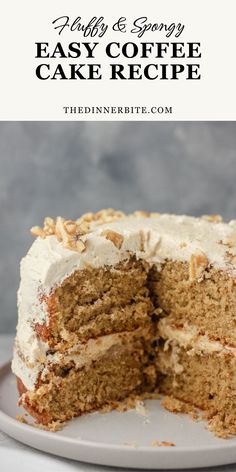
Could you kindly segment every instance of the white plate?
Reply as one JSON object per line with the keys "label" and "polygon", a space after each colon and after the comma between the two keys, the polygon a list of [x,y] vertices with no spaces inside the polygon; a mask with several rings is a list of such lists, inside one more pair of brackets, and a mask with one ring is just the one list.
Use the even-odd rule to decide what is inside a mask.
{"label": "white plate", "polygon": [[[124,467],[151,469],[180,469],[222,465],[236,462],[236,438],[225,440],[214,437],[206,428],[204,422],[194,422],[186,415],[175,415],[164,410],[156,399],[145,402],[147,413],[146,417],[133,410],[123,413],[115,411],[106,414],[98,413],[88,414],[69,422],[62,431],[54,433],[44,431],[21,423],[14,418],[24,411],[16,406],[18,397],[15,379],[10,370],[10,365],[8,364],[0,370],[0,429],[17,440],[40,450],[64,457],[81,461],[104,465]],[[150,444],[155,440],[162,441],[175,442],[176,447],[154,447]]]}

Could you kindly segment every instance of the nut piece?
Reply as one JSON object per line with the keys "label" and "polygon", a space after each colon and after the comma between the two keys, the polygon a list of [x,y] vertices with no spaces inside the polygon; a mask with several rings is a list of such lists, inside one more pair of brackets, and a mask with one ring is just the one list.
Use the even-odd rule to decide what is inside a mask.
{"label": "nut piece", "polygon": [[30,231],[33,236],[40,237],[41,237],[43,240],[46,236],[42,228],[38,226],[33,226]]}
{"label": "nut piece", "polygon": [[55,233],[55,223],[54,219],[50,217],[46,217],[44,220],[44,227],[43,229],[46,234],[51,235]]}
{"label": "nut piece", "polygon": [[172,442],[168,441],[162,441],[154,440],[151,442],[151,446],[154,447],[162,447],[160,446],[168,447],[172,447],[176,446],[176,444]]}
{"label": "nut piece", "polygon": [[202,219],[209,222],[218,223],[223,221],[222,216],[217,214],[212,214],[214,215],[202,215],[201,218]]}
{"label": "nut piece", "polygon": [[60,217],[57,217],[56,221],[55,230],[55,234],[58,240],[64,243],[64,245],[67,245],[68,239],[68,234],[67,232],[64,224],[65,222],[64,218]]}
{"label": "nut piece", "polygon": [[135,211],[132,216],[138,217],[142,217],[146,218],[150,217],[150,213],[146,211],[142,211],[143,210],[139,211]]}
{"label": "nut piece", "polygon": [[77,223],[86,223],[88,224],[95,223],[95,225],[100,225],[105,223],[109,223],[125,217],[125,215],[123,212],[114,210],[115,209],[107,208],[109,209],[104,209],[99,211],[96,213],[87,213],[81,216],[77,221]]}
{"label": "nut piece", "polygon": [[78,218],[76,222],[80,224],[81,223],[83,222],[90,223],[94,220],[94,214],[92,213],[85,213],[87,214],[83,214],[79,219]]}
{"label": "nut piece", "polygon": [[203,278],[203,274],[205,270],[208,266],[208,260],[206,256],[203,252],[198,252],[200,253],[194,254],[192,255],[190,259],[189,272],[189,279],[190,281],[194,281],[196,280],[201,281]]}
{"label": "nut piece", "polygon": [[77,226],[76,222],[72,220],[66,220],[64,223],[65,228],[67,232],[67,233],[72,234],[74,234],[76,232]]}
{"label": "nut piece", "polygon": [[71,220],[65,220],[61,217],[57,217],[56,221],[55,230],[55,234],[58,240],[61,241],[64,246],[69,249],[76,251],[80,253],[85,250],[85,244],[79,237],[86,234],[85,228],[82,223],[79,224]]}
{"label": "nut piece", "polygon": [[[81,240],[80,239],[76,241],[74,247],[73,247],[77,252],[82,253],[86,248],[86,247],[85,243]],[[72,249],[72,247],[69,248]]]}
{"label": "nut piece", "polygon": [[99,211],[95,214],[94,215],[94,220],[97,224],[101,224],[108,223],[115,221],[118,219],[125,217],[125,215],[123,212],[114,210],[115,209],[107,209]]}
{"label": "nut piece", "polygon": [[103,235],[106,239],[110,240],[119,250],[121,248],[124,238],[122,235],[116,232],[109,230],[104,230],[101,234],[102,237]]}

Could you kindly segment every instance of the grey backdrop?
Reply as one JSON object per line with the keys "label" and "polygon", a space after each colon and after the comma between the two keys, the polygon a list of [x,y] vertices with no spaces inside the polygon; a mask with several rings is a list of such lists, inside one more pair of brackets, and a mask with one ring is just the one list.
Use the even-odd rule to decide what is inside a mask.
{"label": "grey backdrop", "polygon": [[115,123],[74,123],[1,122],[0,127],[0,248],[1,252],[0,273],[0,332],[14,332],[16,320],[16,291],[19,280],[19,260],[26,252],[32,241],[29,229],[32,225],[40,224],[46,215],[54,216],[59,215],[73,218],[87,211],[95,211],[104,207],[112,207],[129,211],[143,209],[164,212],[191,213],[195,215],[207,213],[221,213],[226,220],[236,217],[236,122],[194,123]]}

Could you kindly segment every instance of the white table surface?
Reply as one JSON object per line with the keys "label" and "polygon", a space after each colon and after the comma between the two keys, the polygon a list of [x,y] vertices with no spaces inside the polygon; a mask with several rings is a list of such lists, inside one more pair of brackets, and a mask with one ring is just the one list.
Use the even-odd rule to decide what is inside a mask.
{"label": "white table surface", "polygon": [[[72,471],[83,472],[124,472],[124,469],[116,469],[114,468],[87,464],[61,458],[45,453],[36,450],[22,444],[12,439],[1,431],[1,424],[0,426],[0,471],[3,472],[15,471],[20,472],[68,472]],[[13,336],[0,335],[0,365],[10,359],[12,350]],[[232,465],[198,470],[202,472],[206,471],[211,472],[215,471],[220,472],[236,472],[236,464]],[[135,472],[133,468],[129,470],[131,471]]]}

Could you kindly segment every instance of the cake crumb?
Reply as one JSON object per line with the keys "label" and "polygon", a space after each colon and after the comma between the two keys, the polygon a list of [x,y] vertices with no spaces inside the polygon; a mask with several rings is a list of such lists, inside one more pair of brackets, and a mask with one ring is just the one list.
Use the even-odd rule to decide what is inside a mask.
{"label": "cake crumb", "polygon": [[107,405],[105,405],[99,409],[100,412],[105,413],[114,410],[114,409],[120,412],[125,412],[132,409],[136,409],[137,402],[143,402],[144,400],[159,399],[160,399],[160,393],[158,392],[148,392],[138,395],[131,395],[127,398],[125,400],[119,401],[114,401]]}
{"label": "cake crumb", "polygon": [[56,432],[62,430],[66,423],[59,420],[56,421],[53,421],[47,425],[44,425],[37,423],[34,425],[36,428],[51,432]]}
{"label": "cake crumb", "polygon": [[148,413],[148,411],[144,404],[145,403],[141,400],[136,400],[135,405],[135,409],[138,414],[142,416],[147,417]]}
{"label": "cake crumb", "polygon": [[151,442],[151,446],[154,447],[163,447],[161,446],[168,447],[173,447],[177,445],[173,442],[167,441],[162,441],[154,440]]}
{"label": "cake crumb", "polygon": [[182,413],[189,414],[192,419],[196,421],[200,418],[200,414],[198,410],[193,406],[186,403],[171,396],[166,395],[163,399],[162,402],[162,406],[167,410],[171,412],[176,414],[178,413]]}
{"label": "cake crumb", "polygon": [[210,431],[216,436],[222,439],[229,439],[234,433],[231,432],[230,429],[225,428],[224,423],[222,420],[222,418],[220,415],[216,415],[211,418],[209,418],[210,414],[205,413],[204,418],[208,420],[208,430]]}
{"label": "cake crumb", "polygon": [[44,425],[39,423],[35,421],[29,422],[31,421],[26,420],[25,416],[29,416],[27,415],[21,414],[23,415],[16,415],[16,420],[23,424],[25,424],[29,426],[35,427],[35,428],[47,431],[54,432],[61,430],[64,426],[65,424],[66,423],[59,420],[57,421],[53,421],[47,425]]}
{"label": "cake crumb", "polygon": [[16,417],[15,417],[17,421],[23,424],[26,424],[30,426],[32,425],[27,421],[25,417],[27,415],[23,415],[24,414],[20,415],[16,415]]}

